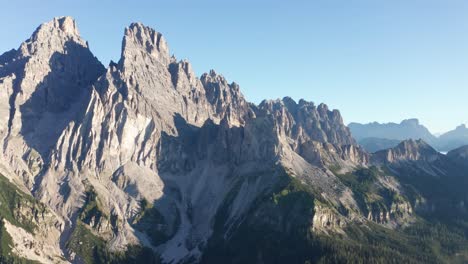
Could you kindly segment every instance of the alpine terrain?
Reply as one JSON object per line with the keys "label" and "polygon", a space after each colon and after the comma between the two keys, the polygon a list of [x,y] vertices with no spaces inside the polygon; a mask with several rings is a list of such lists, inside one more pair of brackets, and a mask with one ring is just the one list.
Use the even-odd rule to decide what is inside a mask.
{"label": "alpine terrain", "polygon": [[125,29],[120,60],[104,67],[91,52],[87,42],[81,38],[75,22],[71,17],[59,17],[41,25],[20,47],[0,55],[0,263],[466,263],[468,258],[468,151],[464,147],[442,155],[422,140],[405,140],[396,146],[370,154],[360,147],[344,124],[339,111],[329,109],[326,105],[288,98],[264,101],[257,105],[246,101],[236,82],[230,82],[214,70],[197,77],[190,63],[172,56],[165,38],[159,32],[136,22]]}

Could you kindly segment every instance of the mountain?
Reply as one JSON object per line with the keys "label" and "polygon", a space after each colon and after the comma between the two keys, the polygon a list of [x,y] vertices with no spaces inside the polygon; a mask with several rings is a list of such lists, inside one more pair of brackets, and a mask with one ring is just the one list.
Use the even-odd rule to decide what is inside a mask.
{"label": "mountain", "polygon": [[363,148],[370,152],[374,152],[380,150],[393,147],[403,140],[410,139],[422,139],[430,144],[434,146],[438,146],[438,138],[432,135],[427,128],[420,124],[418,119],[409,119],[403,120],[400,124],[394,123],[388,123],[382,124],[375,122],[366,124],[354,123],[350,123],[348,126],[351,131],[353,136]]}
{"label": "mountain", "polygon": [[401,141],[402,140],[398,140],[381,138],[367,137],[369,138],[364,138],[359,141],[359,145],[360,145],[366,150],[371,153],[378,152],[376,151],[392,148],[398,145]]}
{"label": "mountain", "polygon": [[468,166],[468,145],[466,145],[453,150],[452,150],[447,153],[447,157],[451,158],[450,159],[455,161],[461,165]]}
{"label": "mountain", "polygon": [[367,124],[351,123],[347,126],[351,129],[352,134],[358,141],[363,139],[372,137],[377,138],[391,139],[395,140],[418,139],[422,139],[427,142],[430,143],[434,142],[436,139],[429,131],[428,129],[419,123],[418,119],[409,119],[403,120],[400,124],[394,123],[388,123],[382,124],[375,122]]}
{"label": "mountain", "polygon": [[465,145],[468,145],[468,128],[463,124],[454,129],[443,134],[438,137],[438,144],[437,142],[438,148],[442,151],[449,151]]}
{"label": "mountain", "polygon": [[373,152],[393,147],[403,140],[410,139],[422,139],[430,144],[440,151],[446,152],[468,144],[468,128],[462,124],[455,129],[437,136],[431,134],[428,129],[421,125],[417,119],[410,119],[404,120],[399,124],[393,123],[382,124],[375,122],[367,124],[351,123],[348,126],[351,131],[353,136],[363,148],[370,152]]}
{"label": "mountain", "polygon": [[410,139],[402,142],[395,147],[388,149],[379,151],[374,154],[373,157],[381,161],[377,163],[396,163],[412,161],[427,162],[431,163],[432,161],[436,160],[441,157],[438,151],[437,151],[428,144],[421,139],[415,140]]}
{"label": "mountain", "polygon": [[369,262],[416,263],[465,262],[468,258],[466,190],[468,183],[464,164],[450,155],[443,156],[423,141],[406,140],[392,149],[369,154],[356,143],[338,110],[330,110],[327,105],[288,98],[264,101],[257,105],[247,102],[236,82],[229,82],[213,69],[197,78],[189,61],[175,59],[163,35],[140,23],[133,23],[124,30],[121,58],[106,68],[92,54],[86,41],[81,38],[75,22],[71,17],[59,17],[41,25],[18,49],[9,51],[0,56],[0,112],[0,135],[2,146],[0,154],[0,263],[207,263],[338,263]]}
{"label": "mountain", "polygon": [[353,136],[364,149],[370,152],[374,152],[385,149],[397,146],[402,140],[411,139],[422,139],[432,145],[435,146],[438,142],[436,137],[431,134],[427,128],[420,124],[418,119],[407,119],[400,122],[400,124],[392,123],[381,124],[376,122],[367,124],[351,123],[348,126]]}

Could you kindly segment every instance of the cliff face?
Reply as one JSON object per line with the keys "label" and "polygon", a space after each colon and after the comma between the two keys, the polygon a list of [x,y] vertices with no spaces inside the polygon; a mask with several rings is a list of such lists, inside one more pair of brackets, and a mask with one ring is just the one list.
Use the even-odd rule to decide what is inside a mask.
{"label": "cliff face", "polygon": [[103,73],[104,68],[89,50],[86,42],[80,38],[74,20],[65,17],[56,19],[40,26],[28,40],[21,44],[20,48],[1,56],[4,58],[0,71],[1,106],[0,135],[2,142],[2,163],[5,175],[20,175],[28,190],[33,187],[44,163],[48,163],[49,155],[64,128],[70,122],[78,118],[79,109],[85,104],[90,93],[89,86]]}

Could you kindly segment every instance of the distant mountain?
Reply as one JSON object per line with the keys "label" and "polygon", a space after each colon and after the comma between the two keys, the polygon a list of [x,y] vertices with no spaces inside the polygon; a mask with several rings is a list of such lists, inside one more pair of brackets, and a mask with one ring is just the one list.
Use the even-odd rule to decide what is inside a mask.
{"label": "distant mountain", "polygon": [[452,130],[438,136],[431,134],[427,128],[419,123],[419,119],[409,119],[403,120],[400,124],[394,123],[385,123],[383,124],[375,122],[366,124],[354,123],[350,123],[348,126],[353,136],[363,148],[370,152],[373,152],[393,147],[403,140],[410,139],[422,139],[438,150],[441,151],[449,151],[468,144],[468,128],[463,124]]}
{"label": "distant mountain", "polygon": [[380,123],[376,122],[365,124],[355,123],[351,123],[348,125],[354,138],[369,152],[373,152],[395,146],[403,140],[410,139],[421,139],[433,146],[436,146],[437,138],[433,135],[430,132],[426,127],[420,124],[418,119],[407,119],[399,123]]}
{"label": "distant mountain", "polygon": [[381,138],[397,140],[416,139],[422,139],[430,144],[436,141],[436,137],[430,133],[430,131],[424,126],[420,124],[418,119],[405,119],[400,124],[394,123],[383,123],[383,124],[376,122],[365,124],[355,123],[351,123],[347,126],[350,128],[351,132],[355,139],[359,140],[372,137],[377,138]]}
{"label": "distant mountain", "polygon": [[380,138],[371,137],[367,138],[364,138],[360,140],[359,139],[359,144],[366,150],[371,153],[378,152],[376,151],[392,148],[398,145],[401,141],[402,140]]}
{"label": "distant mountain", "polygon": [[468,145],[468,128],[463,124],[452,130],[447,132],[441,135],[440,136],[437,141],[437,148],[441,151],[447,151],[455,149],[461,146]]}

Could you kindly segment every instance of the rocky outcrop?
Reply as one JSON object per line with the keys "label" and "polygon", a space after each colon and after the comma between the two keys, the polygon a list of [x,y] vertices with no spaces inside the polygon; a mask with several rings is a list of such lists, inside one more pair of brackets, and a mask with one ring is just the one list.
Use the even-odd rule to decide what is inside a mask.
{"label": "rocky outcrop", "polygon": [[405,140],[395,147],[387,150],[383,150],[375,153],[372,157],[374,162],[379,163],[379,162],[388,163],[395,163],[411,161],[427,162],[430,163],[442,158],[442,154],[441,154],[434,149],[428,144],[421,140]]}
{"label": "rocky outcrop", "polygon": [[370,155],[357,146],[353,145],[345,145],[341,146],[328,143],[323,143],[315,141],[308,141],[298,147],[297,152],[306,160],[310,163],[318,166],[339,168],[343,172],[354,169],[358,165],[364,165],[369,163]]}
{"label": "rocky outcrop", "polygon": [[312,228],[314,232],[323,233],[340,233],[344,234],[343,230],[346,226],[349,220],[344,217],[332,209],[327,207],[323,205],[317,204],[314,208],[314,215],[312,221]]}
{"label": "rocky outcrop", "polygon": [[246,101],[240,91],[239,85],[236,83],[229,84],[224,77],[218,74],[213,70],[208,73],[206,73],[201,76],[201,81],[206,92],[207,99],[214,108],[215,112],[222,118],[227,118],[228,123],[234,125],[239,126],[244,125],[247,119],[255,117],[255,114]]}
{"label": "rocky outcrop", "polygon": [[344,124],[341,116],[338,110],[330,111],[325,104],[321,104],[317,107],[313,103],[302,100],[298,103],[287,97],[281,100],[271,101],[263,101],[259,106],[259,116],[264,116],[268,115],[273,117],[277,131],[280,135],[284,135],[292,139],[293,148],[307,141],[312,141],[325,142],[337,145],[354,145],[356,144],[349,130]]}
{"label": "rocky outcrop", "polygon": [[367,219],[371,221],[394,228],[401,226],[406,226],[413,221],[414,216],[413,215],[413,211],[412,207],[410,203],[406,201],[394,201],[387,207],[374,207],[369,210],[368,214]]}

